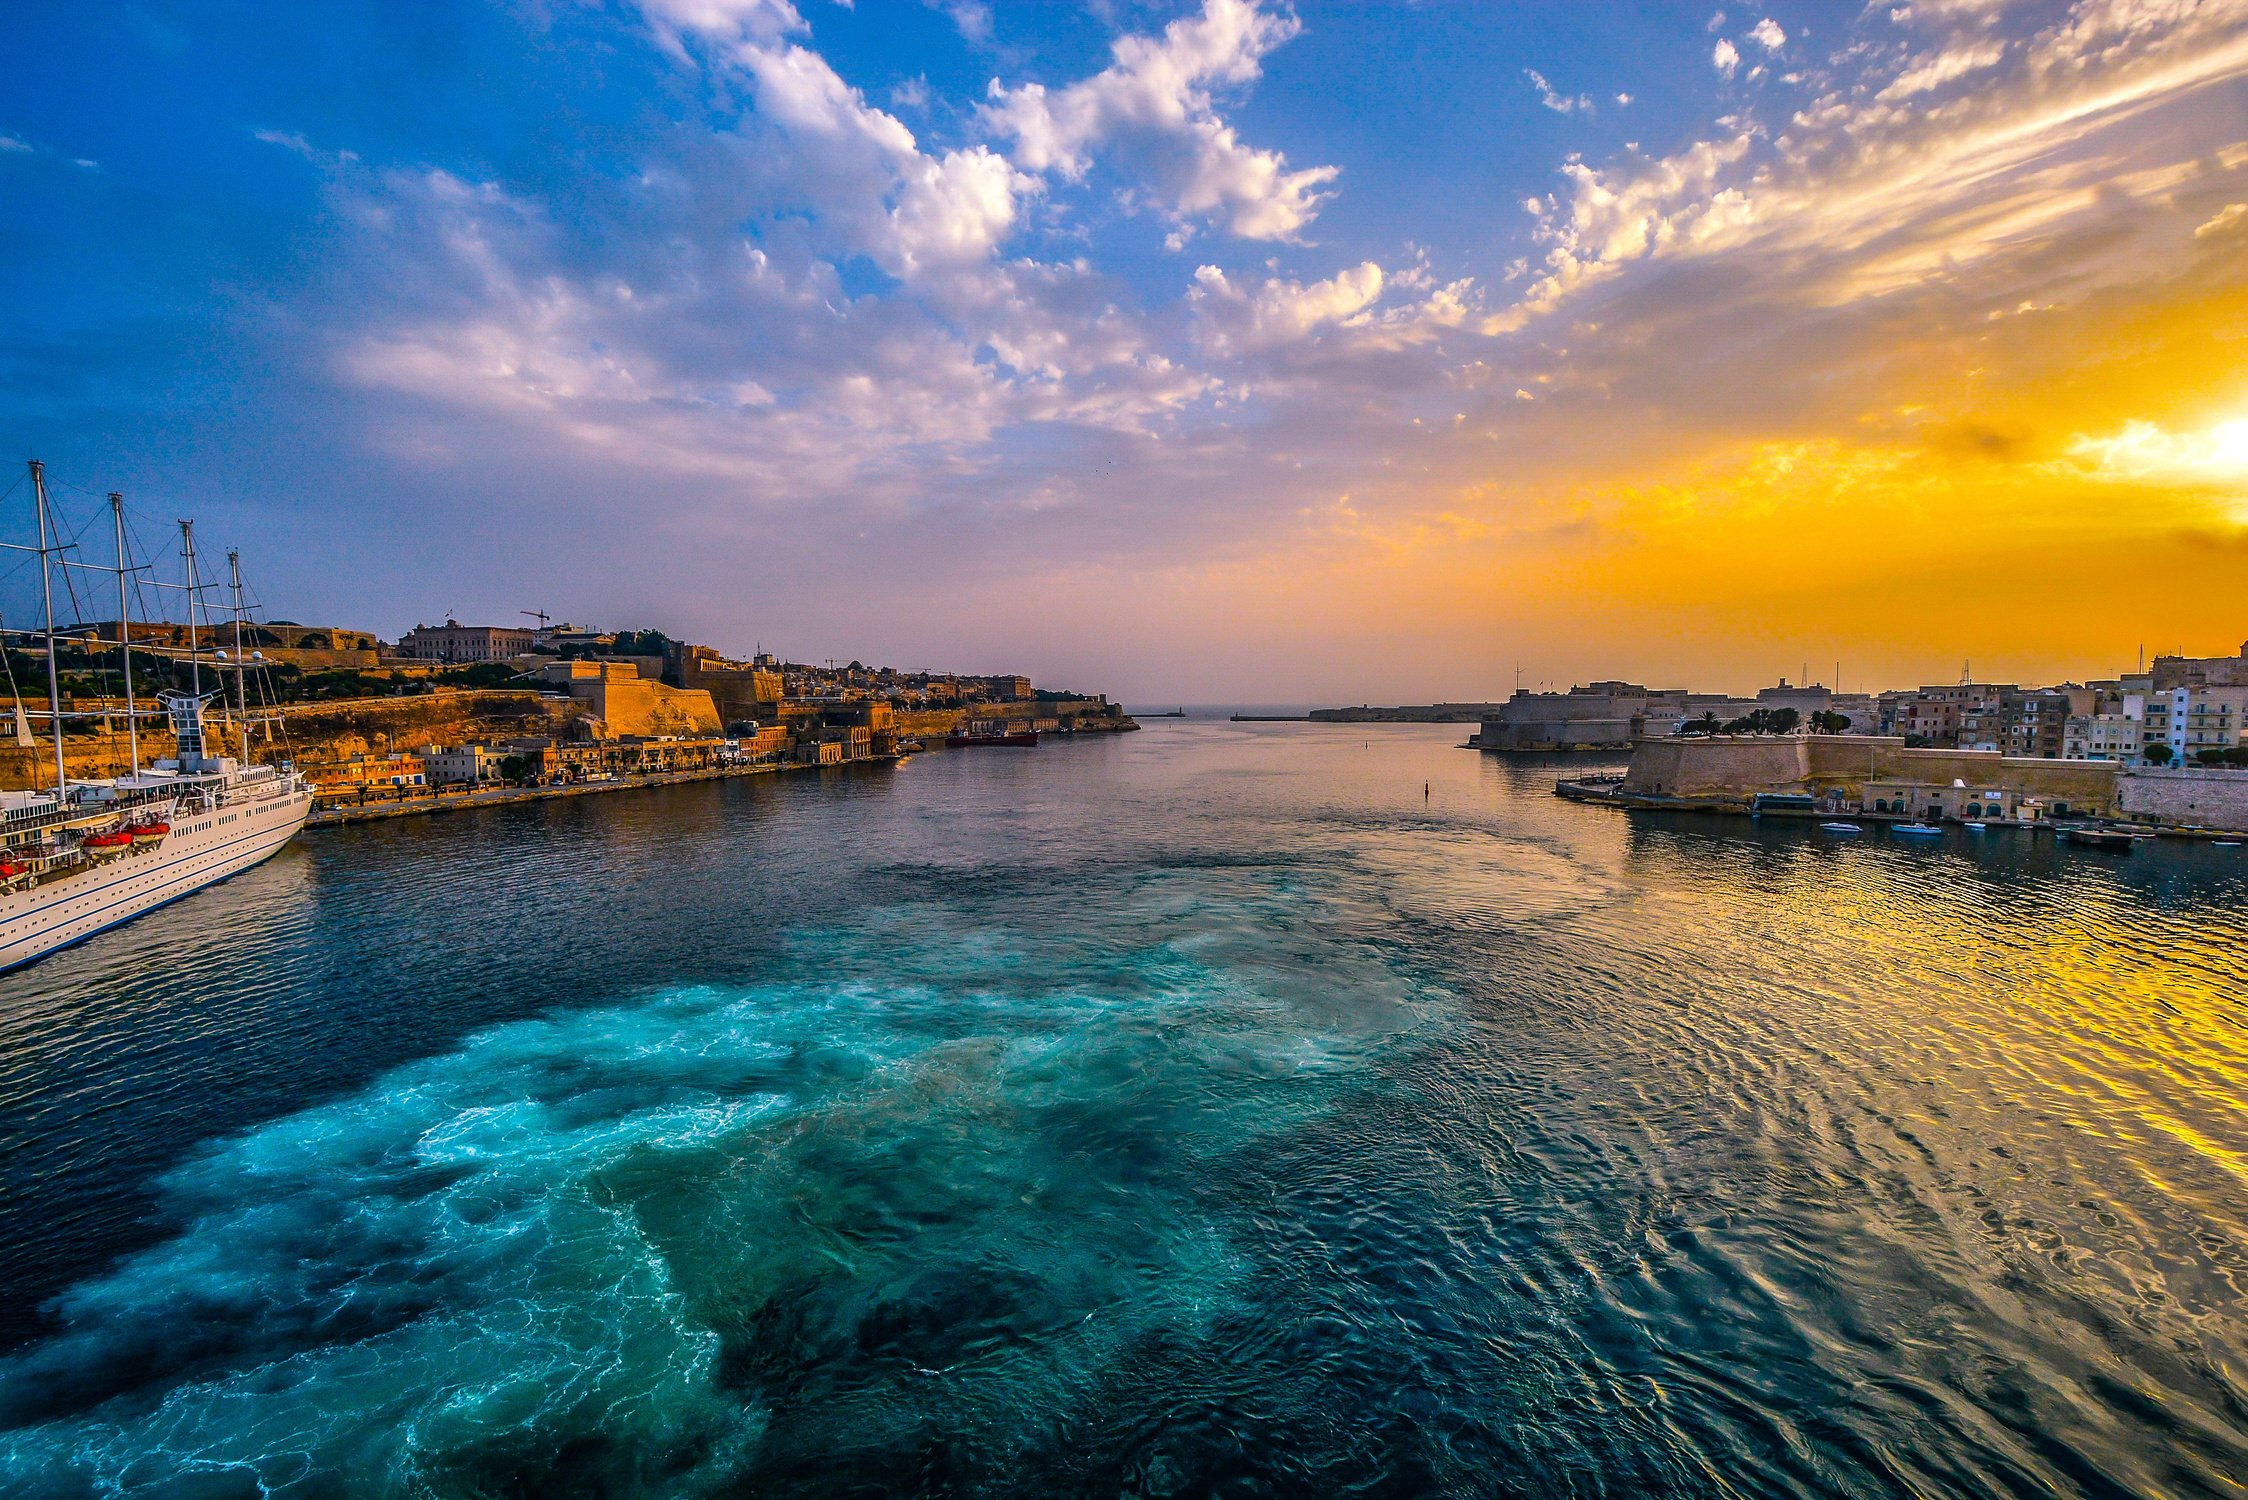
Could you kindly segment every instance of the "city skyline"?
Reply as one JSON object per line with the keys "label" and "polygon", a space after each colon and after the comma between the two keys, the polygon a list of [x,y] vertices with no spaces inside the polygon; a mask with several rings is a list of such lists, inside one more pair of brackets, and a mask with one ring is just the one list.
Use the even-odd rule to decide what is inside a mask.
{"label": "city skyline", "polygon": [[2248,383],[2235,370],[2248,302],[2248,5],[2150,0],[1675,9],[1117,3],[1101,6],[644,0],[637,4],[259,14],[164,5],[26,16],[13,25],[32,68],[0,109],[0,178],[26,208],[0,235],[10,440],[48,462],[68,508],[107,488],[247,554],[271,613],[394,634],[431,617],[514,623],[523,608],[816,659],[1015,672],[1144,701],[1464,701],[1605,676],[1749,687],[1839,660],[1852,687],[1948,681],[1966,656],[1984,680],[2053,683],[2163,652],[2235,652],[2248,562]]}

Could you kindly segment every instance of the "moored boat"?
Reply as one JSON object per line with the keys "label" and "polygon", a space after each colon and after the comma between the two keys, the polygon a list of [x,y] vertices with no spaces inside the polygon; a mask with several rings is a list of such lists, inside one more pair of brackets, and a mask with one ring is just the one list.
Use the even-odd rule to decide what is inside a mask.
{"label": "moored boat", "polygon": [[1899,823],[1891,826],[1890,832],[1895,836],[1917,838],[1942,837],[1945,831],[1940,825],[1920,823]]}
{"label": "moored boat", "polygon": [[2130,830],[2089,827],[2072,827],[2063,831],[2068,842],[2081,846],[2117,852],[2130,852],[2150,835]]}
{"label": "moored boat", "polygon": [[952,748],[990,746],[1021,748],[1034,748],[1039,744],[1040,736],[1037,730],[987,731],[960,730],[948,735],[946,745]]}

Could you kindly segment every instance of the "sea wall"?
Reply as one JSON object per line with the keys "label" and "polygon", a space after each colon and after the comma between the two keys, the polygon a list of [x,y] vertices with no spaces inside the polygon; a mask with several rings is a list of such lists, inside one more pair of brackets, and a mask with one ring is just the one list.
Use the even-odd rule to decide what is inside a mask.
{"label": "sea wall", "polygon": [[1745,798],[1759,791],[1801,790],[1809,775],[1806,737],[1713,736],[1682,739],[1643,740],[1637,744],[1623,785],[1627,794],[1679,797]]}
{"label": "sea wall", "polygon": [[2248,771],[2228,770],[2138,768],[2123,772],[2118,779],[2119,812],[2136,820],[2173,826],[2197,826],[2248,831]]}
{"label": "sea wall", "polygon": [[1762,791],[1839,791],[1855,797],[1868,780],[1907,781],[1947,787],[1957,780],[1975,788],[2007,788],[2090,813],[2109,813],[2116,809],[2118,767],[2110,763],[2005,756],[1995,752],[1907,748],[1901,738],[1889,736],[1694,736],[1642,741],[1635,748],[1623,790],[1639,795],[1742,800]]}

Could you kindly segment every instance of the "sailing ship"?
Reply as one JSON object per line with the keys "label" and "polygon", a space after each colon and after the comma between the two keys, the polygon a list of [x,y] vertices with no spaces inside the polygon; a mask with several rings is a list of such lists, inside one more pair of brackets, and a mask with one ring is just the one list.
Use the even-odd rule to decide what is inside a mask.
{"label": "sailing ship", "polygon": [[[240,872],[272,855],[302,828],[313,804],[314,788],[289,764],[247,764],[249,729],[239,564],[234,558],[234,657],[244,758],[212,753],[205,713],[225,698],[225,686],[203,692],[197,621],[202,586],[196,577],[192,522],[183,522],[191,689],[160,691],[157,709],[140,709],[133,690],[128,578],[141,570],[127,564],[122,498],[109,495],[116,531],[116,566],[118,586],[119,636],[131,772],[111,778],[71,778],[65,763],[51,568],[92,566],[56,559],[67,547],[52,527],[43,467],[35,460],[30,465],[39,546],[8,548],[39,554],[55,785],[43,790],[0,792],[0,970],[15,968]],[[176,739],[174,755],[142,765],[137,727],[143,715],[162,715]],[[28,738],[20,699],[16,707],[19,740]]]}

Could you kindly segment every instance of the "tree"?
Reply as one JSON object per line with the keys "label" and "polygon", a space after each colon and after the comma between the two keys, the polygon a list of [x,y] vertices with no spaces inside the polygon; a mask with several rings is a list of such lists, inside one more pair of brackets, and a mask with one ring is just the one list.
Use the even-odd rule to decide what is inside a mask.
{"label": "tree", "polygon": [[1776,734],[1791,734],[1798,726],[1801,721],[1800,713],[1794,708],[1782,708],[1770,711],[1765,717],[1769,732]]}
{"label": "tree", "polygon": [[1721,722],[1718,716],[1712,711],[1706,711],[1701,715],[1688,723],[1688,728],[1702,735],[1713,735],[1720,732]]}
{"label": "tree", "polygon": [[2170,745],[2157,743],[2146,747],[2143,758],[2148,765],[2161,767],[2168,766],[2174,756]]}
{"label": "tree", "polygon": [[1813,732],[1824,734],[1845,734],[1851,726],[1847,714],[1829,710],[1815,711],[1810,717],[1809,725]]}

